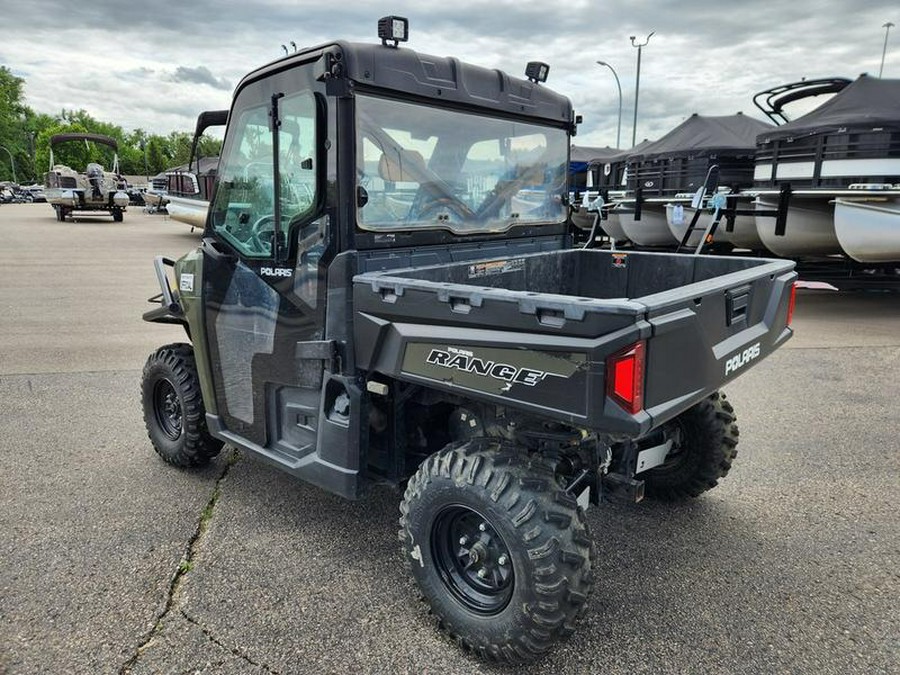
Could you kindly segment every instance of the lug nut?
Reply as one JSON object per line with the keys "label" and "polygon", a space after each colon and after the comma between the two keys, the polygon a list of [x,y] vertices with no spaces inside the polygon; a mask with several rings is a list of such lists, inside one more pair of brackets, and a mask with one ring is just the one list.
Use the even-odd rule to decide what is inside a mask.
{"label": "lug nut", "polygon": [[479,578],[484,579],[486,578],[488,573],[486,568],[483,568],[483,567],[478,570],[477,575]]}
{"label": "lug nut", "polygon": [[482,532],[485,532],[487,528],[486,529],[486,525],[483,521],[479,526],[479,530]]}
{"label": "lug nut", "polygon": [[503,554],[498,558],[497,562],[499,565],[504,566],[507,564],[508,560],[507,555]]}
{"label": "lug nut", "polygon": [[461,536],[459,540],[459,544],[463,546],[465,546],[468,542],[468,537],[466,536]]}

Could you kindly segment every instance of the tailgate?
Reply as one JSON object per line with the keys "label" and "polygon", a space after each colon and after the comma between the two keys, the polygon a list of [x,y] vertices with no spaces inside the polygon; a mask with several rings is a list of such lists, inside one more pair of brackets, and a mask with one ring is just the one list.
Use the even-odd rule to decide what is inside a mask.
{"label": "tailgate", "polygon": [[793,262],[776,260],[756,267],[712,278],[675,289],[636,299],[647,307],[647,319],[652,327],[651,337],[647,340],[644,406],[655,426],[678,414],[758,362],[790,338],[793,332],[788,326],[788,314],[792,288],[796,277]]}

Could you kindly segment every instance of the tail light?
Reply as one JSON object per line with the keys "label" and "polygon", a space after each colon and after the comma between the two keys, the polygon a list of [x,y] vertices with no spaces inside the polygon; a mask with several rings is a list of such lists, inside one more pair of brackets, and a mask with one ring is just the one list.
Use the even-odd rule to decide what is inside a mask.
{"label": "tail light", "polygon": [[643,408],[645,357],[645,342],[640,341],[608,357],[606,361],[606,394],[630,414],[635,414]]}
{"label": "tail light", "polygon": [[796,292],[797,289],[796,282],[792,284],[789,299],[789,303],[788,308],[786,325],[789,326],[791,325],[794,311],[795,308]]}

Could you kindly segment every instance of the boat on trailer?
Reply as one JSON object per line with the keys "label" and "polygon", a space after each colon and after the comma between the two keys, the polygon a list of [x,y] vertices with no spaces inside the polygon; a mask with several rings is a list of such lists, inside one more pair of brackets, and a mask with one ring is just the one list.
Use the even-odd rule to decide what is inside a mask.
{"label": "boat on trailer", "polygon": [[[756,218],[757,231],[766,247],[778,255],[798,258],[842,254],[862,263],[900,262],[900,80],[882,79],[863,75],[854,81],[838,78],[789,84],[755,95],[754,102],[775,121],[785,122],[757,138],[757,160],[754,181],[757,210],[771,214],[786,192],[789,198],[785,221],[779,225],[771,216],[761,215]],[[784,104],[803,98],[833,93],[832,98],[805,115],[789,122],[783,111]]]}
{"label": "boat on trailer", "polygon": [[629,150],[622,150],[613,155],[595,160],[590,167],[594,184],[600,195],[604,197],[608,207],[603,211],[600,226],[610,239],[616,242],[628,242],[629,238],[622,227],[621,214],[630,215],[634,205],[629,205],[624,202],[627,195],[627,175],[628,159],[633,155],[641,153],[652,141],[645,139]]}
{"label": "boat on trailer", "polygon": [[835,233],[844,251],[850,258],[862,263],[880,263],[895,262],[899,260],[900,242],[900,185],[893,185],[889,188],[883,187],[880,196],[876,188],[870,186],[865,197],[839,197],[835,199],[834,214]]}
{"label": "boat on trailer", "polygon": [[219,157],[199,157],[198,153],[199,141],[206,130],[213,126],[224,126],[227,120],[228,110],[202,112],[198,117],[193,138],[189,162],[183,166],[168,170],[163,177],[157,177],[154,181],[155,188],[151,194],[150,202],[156,208],[164,208],[171,219],[190,225],[192,229],[204,227],[213,192]]}
{"label": "boat on trailer", "polygon": [[[55,134],[50,139],[50,169],[44,176],[44,193],[46,201],[53,207],[58,221],[63,221],[77,213],[92,215],[104,214],[112,216],[114,222],[122,222],[131,198],[127,195],[125,179],[119,174],[118,143],[114,138],[97,134],[76,132]],[[106,171],[102,165],[89,160],[83,172],[55,161],[54,149],[63,144],[84,142],[86,146],[90,144],[107,146],[113,153],[112,171]]]}
{"label": "boat on trailer", "polygon": [[[673,246],[680,243],[694,217],[693,196],[703,186],[714,167],[718,175],[719,190],[709,192],[736,193],[752,184],[757,134],[769,128],[767,123],[738,113],[730,116],[702,116],[694,114],[661,138],[629,156],[627,163],[627,180],[629,192],[619,216],[621,228],[631,241],[642,246]],[[715,236],[715,240],[746,248],[761,248],[746,219],[731,216],[725,226],[720,225]],[[696,246],[702,233],[698,230],[687,244]]]}
{"label": "boat on trailer", "polygon": [[[608,167],[613,159],[623,154],[622,150],[609,147],[592,147],[572,145],[570,151],[569,173],[570,177],[570,200],[573,204],[572,221],[575,226],[588,232],[593,229],[595,213],[587,209],[581,202],[585,194],[590,202],[601,196],[606,204],[610,201],[610,188],[616,189],[613,182],[603,175],[602,167]],[[617,238],[606,229],[606,223],[611,217],[607,207],[600,212],[600,225],[609,237]]]}

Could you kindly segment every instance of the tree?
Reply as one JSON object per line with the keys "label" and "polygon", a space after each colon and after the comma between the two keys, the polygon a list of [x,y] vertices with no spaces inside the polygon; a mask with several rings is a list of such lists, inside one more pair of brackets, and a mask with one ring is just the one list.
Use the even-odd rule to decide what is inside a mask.
{"label": "tree", "polygon": [[0,177],[10,181],[19,172],[13,170],[13,161],[17,167],[22,164],[22,160],[26,159],[24,138],[21,132],[26,108],[22,102],[22,92],[24,80],[16,76],[5,66],[0,66],[0,145],[8,152],[0,152]]}
{"label": "tree", "polygon": [[215,157],[220,156],[222,147],[222,141],[205,135],[202,135],[198,143],[197,156],[202,157]]}
{"label": "tree", "polygon": [[[14,75],[9,68],[0,65],[0,145],[9,150],[15,162],[16,176],[21,184],[41,179],[50,166],[50,137],[60,133],[87,133],[100,134],[115,139],[118,145],[119,171],[124,174],[141,176],[147,173],[151,177],[165,170],[188,162],[192,143],[192,134],[180,131],[173,131],[167,135],[150,134],[140,128],[127,132],[120,126],[96,119],[85,110],[61,110],[56,116],[35,112],[23,102],[24,79]],[[70,142],[54,147],[54,163],[64,164],[83,172],[88,162],[97,162],[110,171],[113,166],[113,151],[103,144]],[[221,150],[221,141],[203,135],[198,144],[197,155],[202,157],[217,156]],[[13,179],[12,166],[6,153],[0,149],[0,180]]]}

